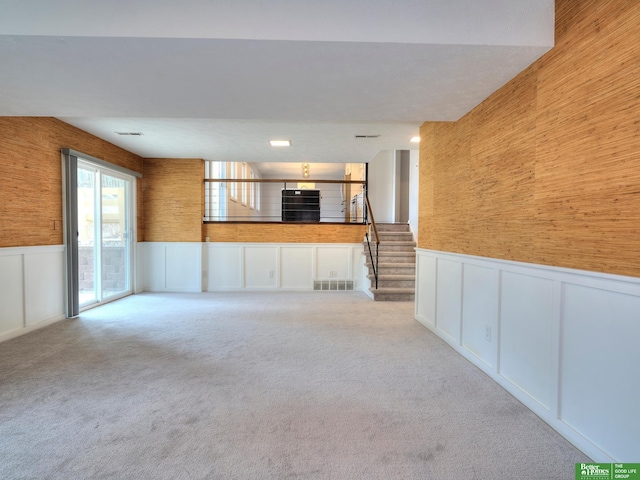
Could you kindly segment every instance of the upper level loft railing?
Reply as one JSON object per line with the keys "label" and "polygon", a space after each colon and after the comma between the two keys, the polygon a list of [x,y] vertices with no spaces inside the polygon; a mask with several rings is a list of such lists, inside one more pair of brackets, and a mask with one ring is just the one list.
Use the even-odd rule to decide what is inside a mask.
{"label": "upper level loft railing", "polygon": [[365,205],[367,182],[363,180],[328,180],[247,178],[239,179],[204,179],[205,223],[216,222],[298,222],[306,223],[313,222],[338,223],[366,223],[367,209]]}

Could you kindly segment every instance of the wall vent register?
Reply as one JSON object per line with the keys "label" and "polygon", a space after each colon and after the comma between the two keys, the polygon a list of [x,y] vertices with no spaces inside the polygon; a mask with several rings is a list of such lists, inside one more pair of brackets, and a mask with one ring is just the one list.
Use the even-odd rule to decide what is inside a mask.
{"label": "wall vent register", "polygon": [[350,280],[315,280],[314,283],[314,290],[319,291],[349,291],[354,289],[354,281]]}

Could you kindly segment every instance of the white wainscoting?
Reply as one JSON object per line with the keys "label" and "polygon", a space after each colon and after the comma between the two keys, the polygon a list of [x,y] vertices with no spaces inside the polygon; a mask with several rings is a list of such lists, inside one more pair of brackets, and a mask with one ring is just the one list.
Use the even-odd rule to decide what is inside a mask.
{"label": "white wainscoting", "polygon": [[145,288],[144,282],[145,274],[145,264],[144,260],[145,252],[143,243],[136,242],[134,250],[135,265],[133,273],[133,293],[135,294],[144,292]]}
{"label": "white wainscoting", "polygon": [[7,340],[61,320],[65,318],[64,307],[64,245],[53,246],[19,247],[0,248],[0,341]]}
{"label": "white wainscoting", "polygon": [[415,315],[417,319],[481,369],[595,461],[610,462],[637,462],[640,449],[640,318],[640,279],[426,250],[417,248],[416,296]]}
{"label": "white wainscoting", "polygon": [[361,276],[362,276],[362,244],[320,244],[272,243],[205,243],[207,261],[205,272],[207,291],[260,290],[313,290],[315,280],[349,280],[354,282],[354,291],[362,288]]}
{"label": "white wainscoting", "polygon": [[204,256],[202,243],[163,242],[145,242],[138,244],[142,258],[143,279],[144,290],[151,292],[200,292],[204,290],[203,275],[203,262]]}

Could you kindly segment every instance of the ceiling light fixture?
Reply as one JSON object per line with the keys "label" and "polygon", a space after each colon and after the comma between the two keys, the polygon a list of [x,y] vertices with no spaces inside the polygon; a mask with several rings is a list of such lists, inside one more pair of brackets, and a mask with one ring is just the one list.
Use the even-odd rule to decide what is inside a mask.
{"label": "ceiling light fixture", "polygon": [[413,136],[410,140],[410,142],[415,143],[419,143],[420,141],[420,137],[418,136]]}
{"label": "ceiling light fixture", "polygon": [[121,136],[141,136],[144,135],[140,132],[113,132]]}
{"label": "ceiling light fixture", "polygon": [[286,147],[291,146],[291,141],[289,140],[270,140],[270,145],[274,147]]}

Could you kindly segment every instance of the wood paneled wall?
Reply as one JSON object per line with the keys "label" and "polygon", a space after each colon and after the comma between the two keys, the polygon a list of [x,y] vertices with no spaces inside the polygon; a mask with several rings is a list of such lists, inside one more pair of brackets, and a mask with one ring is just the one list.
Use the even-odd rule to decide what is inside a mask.
{"label": "wood paneled wall", "polygon": [[[62,181],[61,148],[70,148],[141,173],[143,166],[142,158],[54,118],[32,117],[0,117],[0,247],[51,245],[63,244]],[[138,241],[144,239],[144,226],[141,185],[138,181]]]}
{"label": "wood paneled wall", "polygon": [[556,47],[456,123],[425,123],[421,129],[419,246],[423,248],[634,276],[640,276],[640,41],[640,2],[622,0],[592,1],[557,0],[556,5]]}
{"label": "wood paneled wall", "polygon": [[145,241],[152,242],[202,242],[202,218],[204,213],[203,194],[204,162],[200,159],[144,159],[143,195],[144,199],[144,216],[146,220],[145,235]]}
{"label": "wood paneled wall", "polygon": [[366,229],[365,225],[341,224],[315,224],[245,223],[241,224],[227,223],[203,224],[203,240],[209,237],[211,242],[221,242],[298,243],[359,243],[363,241]]}

